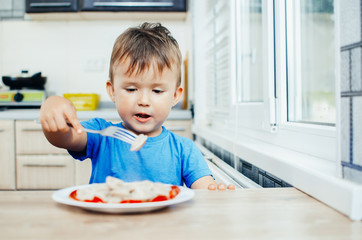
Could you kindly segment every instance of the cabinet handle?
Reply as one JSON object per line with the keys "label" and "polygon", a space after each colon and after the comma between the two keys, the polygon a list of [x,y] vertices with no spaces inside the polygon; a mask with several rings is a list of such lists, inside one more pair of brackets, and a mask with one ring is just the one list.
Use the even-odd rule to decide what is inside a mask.
{"label": "cabinet handle", "polygon": [[172,2],[94,2],[93,5],[95,7],[170,7],[174,6],[174,3]]}
{"label": "cabinet handle", "polygon": [[38,8],[47,7],[69,7],[71,6],[71,2],[50,2],[48,3],[30,3],[30,7],[40,7]]}
{"label": "cabinet handle", "polygon": [[38,131],[36,132],[41,131],[43,130],[40,128],[23,128],[22,131],[27,132],[31,132]]}
{"label": "cabinet handle", "polygon": [[166,126],[166,128],[170,131],[186,131],[186,128],[184,127],[179,126],[169,127]]}
{"label": "cabinet handle", "polygon": [[66,165],[64,164],[23,164],[24,167],[66,167]]}

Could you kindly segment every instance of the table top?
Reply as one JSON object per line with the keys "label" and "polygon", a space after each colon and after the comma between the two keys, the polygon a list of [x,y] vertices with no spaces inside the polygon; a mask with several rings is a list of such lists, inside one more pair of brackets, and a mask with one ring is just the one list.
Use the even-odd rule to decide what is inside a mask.
{"label": "table top", "polygon": [[344,239],[362,239],[362,222],[353,222],[347,217],[318,201],[294,188],[272,188],[268,189],[238,189],[234,191],[219,191],[197,190],[194,198],[189,201],[152,212],[132,214],[109,214],[92,212],[54,202],[51,197],[53,191],[0,191],[0,239],[49,239],[53,240],[62,239],[118,239],[259,239]]}

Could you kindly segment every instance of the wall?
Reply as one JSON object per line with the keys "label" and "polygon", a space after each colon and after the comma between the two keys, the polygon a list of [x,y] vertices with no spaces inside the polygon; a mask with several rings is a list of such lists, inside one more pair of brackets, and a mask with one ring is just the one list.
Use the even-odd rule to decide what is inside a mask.
{"label": "wall", "polygon": [[[128,27],[136,26],[143,22],[149,18],[133,20],[132,19],[110,20],[49,20],[35,21],[19,19],[8,19],[5,21],[0,21],[0,75],[12,75],[18,73],[23,69],[27,69],[31,73],[41,71],[43,75],[47,76],[47,83],[46,87],[49,93],[59,95],[69,92],[76,92],[97,93],[101,95],[101,101],[109,101],[105,87],[105,83],[108,79],[109,61],[113,44],[117,36]],[[179,43],[182,55],[185,55],[189,48],[190,36],[189,26],[185,19],[176,20],[163,19],[159,20],[152,18],[152,21],[160,22],[169,29]]]}
{"label": "wall", "polygon": [[348,0],[340,3],[340,27],[341,57],[341,77],[340,81],[341,101],[341,111],[340,115],[341,123],[341,161],[343,177],[358,183],[362,183],[362,100],[362,0]]}

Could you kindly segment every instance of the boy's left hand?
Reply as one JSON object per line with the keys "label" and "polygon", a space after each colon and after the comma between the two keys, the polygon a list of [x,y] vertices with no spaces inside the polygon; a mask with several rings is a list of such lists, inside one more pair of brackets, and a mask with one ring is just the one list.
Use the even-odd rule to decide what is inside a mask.
{"label": "boy's left hand", "polygon": [[227,189],[230,190],[235,190],[235,186],[231,184],[226,187],[227,186],[223,183],[216,184],[218,183],[210,176],[204,176],[195,181],[191,186],[192,189],[201,189],[216,190],[220,190],[222,191]]}
{"label": "boy's left hand", "polygon": [[228,185],[226,189],[226,187],[225,184],[221,183],[216,186],[215,184],[209,184],[208,189],[209,190],[220,190],[222,191],[227,189],[230,190],[235,190],[235,186],[231,184]]}

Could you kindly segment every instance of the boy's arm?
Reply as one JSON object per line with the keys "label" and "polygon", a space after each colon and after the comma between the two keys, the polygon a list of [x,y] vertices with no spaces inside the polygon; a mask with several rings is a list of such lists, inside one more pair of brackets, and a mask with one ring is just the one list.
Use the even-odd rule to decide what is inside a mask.
{"label": "boy's arm", "polygon": [[50,143],[57,147],[64,148],[73,151],[81,151],[85,149],[87,142],[87,137],[86,132],[82,131],[82,127],[77,117],[75,108],[73,104],[68,100],[62,97],[58,96],[49,97],[42,105],[40,112],[40,120],[44,134]]}
{"label": "boy's arm", "polygon": [[[192,189],[202,189],[217,190],[215,189],[221,190],[225,190],[226,188],[225,184],[222,183],[218,184],[216,182],[211,176],[204,176],[195,181],[191,186]],[[236,186],[230,185],[226,187],[228,188],[226,189],[233,190],[234,190]]]}

